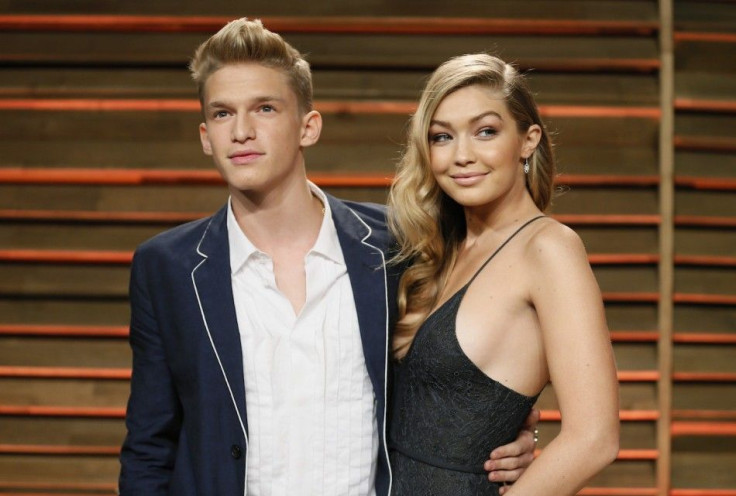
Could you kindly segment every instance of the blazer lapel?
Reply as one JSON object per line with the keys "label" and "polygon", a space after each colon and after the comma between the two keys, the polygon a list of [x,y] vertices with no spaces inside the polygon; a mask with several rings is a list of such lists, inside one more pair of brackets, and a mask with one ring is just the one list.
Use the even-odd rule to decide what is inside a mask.
{"label": "blazer lapel", "polygon": [[223,376],[229,390],[243,430],[243,434],[247,437],[247,427],[245,403],[245,392],[243,372],[242,351],[232,290],[227,225],[227,204],[213,216],[197,247],[197,253],[202,259],[192,272],[191,277],[199,304],[203,323]]}
{"label": "blazer lapel", "polygon": [[385,256],[385,243],[374,236],[372,229],[359,217],[357,213],[338,200],[328,195],[341,247],[344,257],[354,297],[366,365],[375,389],[380,391],[380,397],[384,395],[389,322],[388,311],[389,304],[386,283]]}

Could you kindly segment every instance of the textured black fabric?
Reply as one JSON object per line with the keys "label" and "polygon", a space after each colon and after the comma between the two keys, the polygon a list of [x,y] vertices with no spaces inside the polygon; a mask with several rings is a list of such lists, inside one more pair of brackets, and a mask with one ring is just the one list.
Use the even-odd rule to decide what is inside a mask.
{"label": "textured black fabric", "polygon": [[[457,339],[455,324],[459,306],[474,278],[427,318],[418,331],[407,355],[394,366],[393,405],[389,444],[393,475],[392,494],[398,496],[434,495],[443,496],[498,495],[498,485],[488,481],[483,464],[493,449],[513,441],[538,396],[529,397],[516,392],[488,377],[463,352]],[[493,253],[476,274],[519,232],[535,218],[525,224],[513,234]]]}

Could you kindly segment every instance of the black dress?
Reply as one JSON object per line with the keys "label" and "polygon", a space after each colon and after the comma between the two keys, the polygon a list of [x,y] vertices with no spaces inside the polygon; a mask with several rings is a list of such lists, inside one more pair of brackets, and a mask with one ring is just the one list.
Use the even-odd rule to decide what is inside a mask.
{"label": "black dress", "polygon": [[485,375],[463,352],[457,339],[455,325],[457,313],[464,294],[477,275],[504,246],[536,217],[520,227],[489,257],[469,282],[427,318],[419,329],[407,354],[394,368],[393,403],[389,444],[393,477],[392,496],[447,496],[498,495],[498,485],[488,481],[483,465],[492,450],[515,439],[538,396],[529,397],[512,390]]}

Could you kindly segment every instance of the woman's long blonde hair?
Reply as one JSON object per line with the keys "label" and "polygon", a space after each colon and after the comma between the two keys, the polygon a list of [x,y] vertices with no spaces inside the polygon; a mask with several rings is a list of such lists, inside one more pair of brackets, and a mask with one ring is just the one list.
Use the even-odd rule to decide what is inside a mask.
{"label": "woman's long blonde hair", "polygon": [[510,65],[498,58],[484,53],[454,57],[438,67],[431,76],[423,92],[416,112],[411,119],[406,148],[400,161],[395,179],[389,193],[389,227],[397,240],[399,250],[393,261],[397,263],[411,262],[411,266],[403,273],[398,294],[399,318],[394,334],[393,347],[395,356],[401,358],[406,354],[417,330],[435,305],[456,257],[458,247],[466,234],[465,220],[462,207],[440,189],[431,171],[428,133],[431,120],[440,102],[448,95],[462,88],[474,85],[481,85],[488,88],[489,92],[502,96],[521,133],[525,133],[531,125],[536,124],[542,128],[541,140],[529,160],[530,171],[527,175],[527,188],[538,208],[544,212],[551,200],[554,186],[555,167],[550,140],[533,97],[522,76]]}

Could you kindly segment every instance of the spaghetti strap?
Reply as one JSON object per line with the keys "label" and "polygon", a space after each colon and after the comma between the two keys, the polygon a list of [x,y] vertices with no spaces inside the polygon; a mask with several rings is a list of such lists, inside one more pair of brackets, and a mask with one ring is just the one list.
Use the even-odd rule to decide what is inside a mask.
{"label": "spaghetti strap", "polygon": [[545,215],[540,215],[531,219],[526,222],[521,226],[504,241],[490,256],[481,266],[476,272],[470,280],[465,286],[465,289],[469,287],[475,279],[486,266],[500,251],[503,248],[518,234],[526,227],[533,222],[541,218],[545,217]]}

